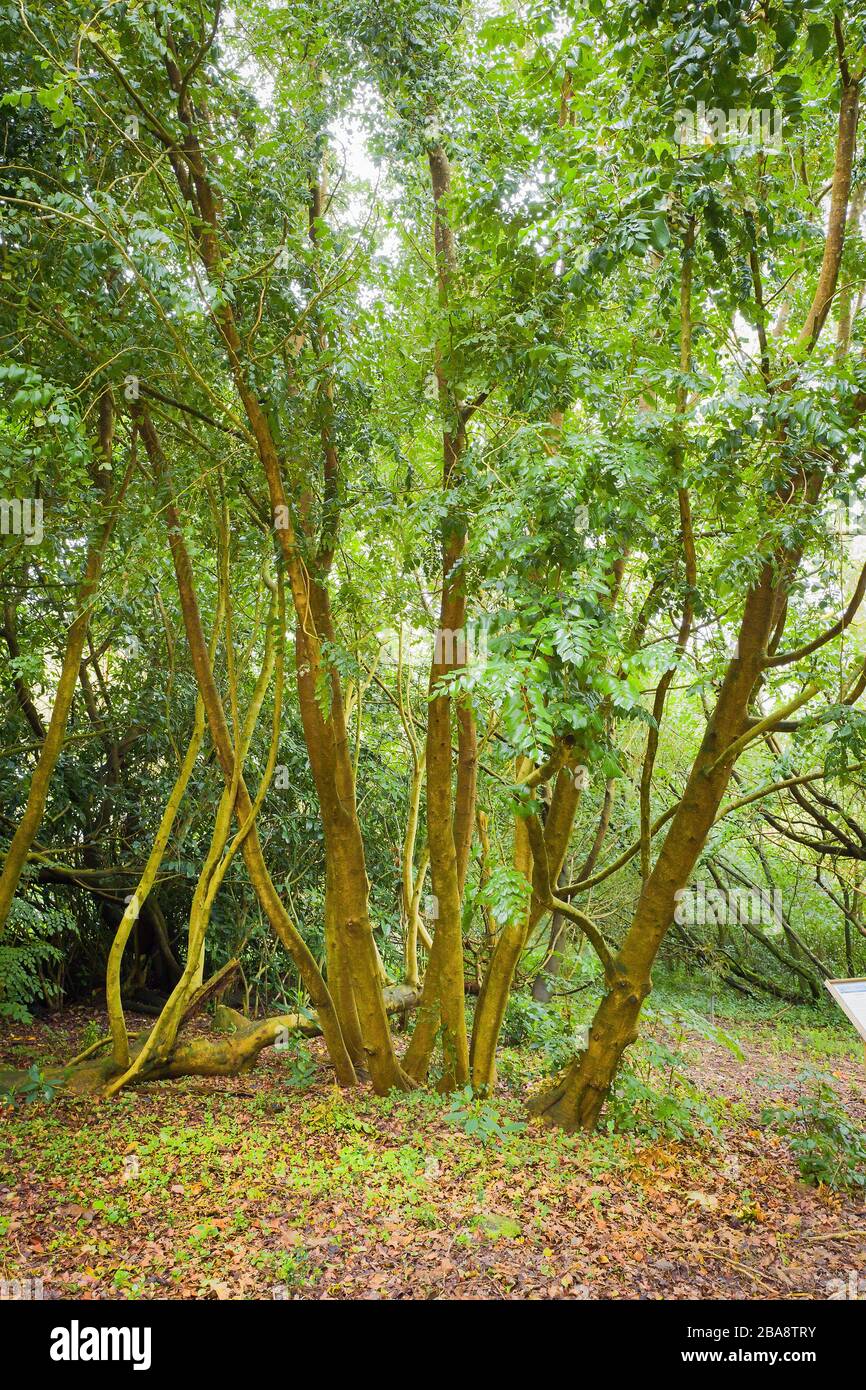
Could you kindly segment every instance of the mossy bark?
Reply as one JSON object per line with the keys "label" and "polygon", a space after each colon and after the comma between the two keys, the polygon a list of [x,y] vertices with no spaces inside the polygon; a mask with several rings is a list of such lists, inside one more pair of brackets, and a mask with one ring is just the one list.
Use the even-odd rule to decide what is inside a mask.
{"label": "mossy bark", "polygon": [[750,701],[762,668],[767,643],[779,615],[783,592],[774,585],[774,564],[765,564],[760,581],[747,599],[739,637],[738,656],[731,661],[686,787],[655,864],[644,883],[628,933],[614,960],[614,977],[591,1025],[588,1047],[569,1068],[562,1082],[538,1098],[531,1107],[548,1122],[567,1129],[594,1129],[626,1048],[635,1040],[640,1010],[651,989],[651,970],[661,942],[674,919],[677,891],[686,887],[722,801],[736,757],[735,746],[746,725]]}
{"label": "mossy bark", "polygon": [[64,743],[69,716],[77,684],[93,603],[98,587],[105,557],[121,503],[131,476],[132,462],[114,495],[110,492],[111,467],[114,432],[114,405],[108,390],[101,392],[98,403],[99,423],[92,469],[94,480],[101,494],[99,532],[88,546],[83,577],[76,596],[76,614],[69,628],[50,720],[31,780],[26,805],[6,855],[0,877],[0,930],[2,934],[22,871],[43,819],[51,780]]}
{"label": "mossy bark", "polygon": [[[338,1078],[343,1085],[354,1085],[357,1078],[331,997],[315,959],[284,908],[265,863],[253,814],[253,804],[241,773],[236,780],[235,813],[241,825],[249,824],[241,849],[252,886],[273,929],[290,954],[322,1022],[323,1032]],[[204,703],[210,732],[227,786],[234,783],[235,757],[221,698],[216,686],[200,616],[191,565],[175,503],[172,499],[166,504],[165,514],[187,639],[197,683]],[[139,416],[142,436],[159,478],[168,484],[168,468],[156,431],[147,413],[143,410]]]}
{"label": "mossy bark", "polygon": [[[527,912],[522,920],[505,926],[500,932],[484,979],[476,1010],[473,1032],[471,1062],[473,1088],[480,1093],[491,1090],[495,1082],[495,1060],[498,1041],[516,969],[529,936],[546,911],[546,905],[533,890]],[[558,772],[544,829],[544,839],[552,881],[557,881],[563,865],[581,793],[573,768],[568,766]],[[514,865],[531,883],[533,876],[533,859],[525,821],[516,816]]]}

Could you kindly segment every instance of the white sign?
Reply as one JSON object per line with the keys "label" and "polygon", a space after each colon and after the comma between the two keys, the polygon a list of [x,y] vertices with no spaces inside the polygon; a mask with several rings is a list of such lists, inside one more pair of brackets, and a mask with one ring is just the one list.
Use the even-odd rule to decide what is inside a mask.
{"label": "white sign", "polygon": [[828,980],[824,982],[830,993],[857,1029],[862,1038],[866,1041],[866,978],[852,979]]}

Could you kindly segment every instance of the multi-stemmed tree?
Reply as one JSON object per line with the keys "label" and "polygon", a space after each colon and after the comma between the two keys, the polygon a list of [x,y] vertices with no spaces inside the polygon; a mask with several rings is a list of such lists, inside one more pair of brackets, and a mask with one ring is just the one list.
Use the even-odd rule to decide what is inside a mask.
{"label": "multi-stemmed tree", "polygon": [[[857,759],[865,672],[856,637],[865,577],[845,571],[841,598],[821,577],[832,500],[853,496],[861,468],[866,386],[862,356],[859,113],[866,33],[858,7],[659,3],[494,13],[414,2],[396,6],[118,8],[92,17],[71,3],[4,20],[13,40],[4,113],[3,451],[10,487],[46,500],[47,552],[13,536],[3,579],[10,696],[37,745],[28,780],[13,776],[18,809],[0,881],[0,923],[35,871],[76,874],[43,844],[45,810],[65,775],[79,704],[104,743],[117,798],[128,796],[111,686],[124,690],[124,627],[166,640],[165,756],[151,752],[146,853],[137,809],[115,847],[138,849],[126,884],[93,861],[90,882],[121,901],[107,960],[111,1050],[76,1075],[109,1091],[151,1075],[239,1068],[301,1016],[277,1013],[225,1041],[181,1041],[182,1024],[233,977],[235,962],[206,979],[206,946],[242,859],[258,911],[289,955],[341,1083],[493,1087],[501,1024],[527,948],[552,913],[551,973],[567,926],[598,955],[602,996],[584,1052],[537,1106],[552,1123],[592,1129],[637,1025],[657,955],[716,823],[779,791],[821,808],[823,772],[776,766],[828,735]],[[183,958],[152,1031],[131,1042],[121,1001],[127,948],[185,840],[197,778],[205,779]],[[275,867],[271,839],[315,796],[320,837],[318,923],[298,919]],[[21,647],[46,612],[52,579],[79,566],[61,660],[28,669]],[[609,940],[581,897],[628,867],[640,880],[628,927]],[[390,777],[409,789],[390,870],[369,818],[390,798]],[[391,878],[407,945],[391,955],[376,923],[388,896],[371,865]],[[673,798],[660,790],[674,708],[683,777]],[[413,1035],[401,1056],[388,1020],[394,1005],[417,1005]],[[471,1030],[466,1016],[467,945],[481,982]],[[298,754],[290,785],[275,780],[291,730]],[[408,990],[388,990],[387,966],[404,957]],[[616,841],[606,859],[614,801],[629,809]],[[155,605],[130,575],[159,574]],[[383,629],[396,633],[397,664],[383,659]],[[380,762],[373,755],[373,720],[388,731]],[[111,816],[109,795],[92,828],[99,843]],[[174,665],[188,681],[180,715]],[[429,864],[431,910],[420,911]]]}

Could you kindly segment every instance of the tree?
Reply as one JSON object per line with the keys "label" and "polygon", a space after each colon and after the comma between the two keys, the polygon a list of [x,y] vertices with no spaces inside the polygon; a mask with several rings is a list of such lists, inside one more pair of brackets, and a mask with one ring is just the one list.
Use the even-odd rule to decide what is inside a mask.
{"label": "tree", "polygon": [[[270,7],[248,0],[238,9],[157,6],[85,16],[73,3],[6,16],[4,231],[2,467],[14,496],[46,500],[46,537],[9,536],[3,576],[9,848],[0,880],[0,918],[15,937],[26,909],[76,905],[64,940],[82,978],[105,972],[112,1037],[79,1067],[76,1082],[112,1092],[149,1076],[245,1067],[288,1026],[320,1029],[341,1084],[493,1088],[505,1009],[528,969],[538,998],[555,990],[568,932],[595,954],[599,1004],[586,1049],[536,1107],[553,1123],[592,1129],[638,1023],[656,960],[671,944],[716,962],[744,987],[813,991],[826,954],[787,912],[783,945],[744,932],[714,940],[675,920],[677,904],[702,864],[722,893],[771,883],[792,844],[839,904],[851,962],[857,881],[827,885],[826,862],[861,857],[865,572],[833,547],[831,504],[854,497],[863,466],[862,163],[858,150],[865,17],[817,2],[761,11],[735,3],[582,4],[519,12],[427,3]],[[242,978],[247,1020],[232,1041],[184,1043],[183,1024]],[[153,1028],[130,1039],[123,1000],[158,980]],[[416,1014],[403,1054],[388,1018]],[[599,914],[597,893],[617,894],[615,921]],[[88,739],[104,751],[104,777],[88,766]]]}

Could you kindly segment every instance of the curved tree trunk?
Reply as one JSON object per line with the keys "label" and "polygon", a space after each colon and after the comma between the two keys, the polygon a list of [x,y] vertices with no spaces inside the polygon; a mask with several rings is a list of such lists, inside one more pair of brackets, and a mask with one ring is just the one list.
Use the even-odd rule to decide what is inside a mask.
{"label": "curved tree trunk", "polygon": [[737,755],[732,749],[746,727],[750,702],[762,668],[766,646],[778,618],[782,590],[773,586],[774,565],[766,564],[759,583],[748,597],[739,636],[738,655],[731,662],[681,801],[675,813],[654,867],[645,881],[629,931],[614,961],[615,977],[592,1022],[587,1049],[572,1064],[561,1083],[537,1099],[532,1108],[548,1122],[570,1130],[595,1128],[624,1051],[636,1038],[640,1010],[651,989],[651,970],[659,947],[674,918],[677,892],[686,886],[715,819]]}
{"label": "curved tree trunk", "polygon": [[[284,908],[265,864],[254,820],[240,847],[251,883],[272,928],[288,951],[322,1021],[323,1033],[338,1078],[343,1085],[354,1085],[357,1079],[333,1002],[315,959]],[[200,618],[191,565],[175,503],[168,501],[165,513],[185,629],[198,687],[203,700],[211,736],[228,787],[234,780],[235,757],[222,703],[215,682]],[[158,478],[168,481],[167,467],[157,434],[145,410],[140,413],[141,433]],[[236,782],[235,813],[241,825],[250,819],[254,807],[241,773]]]}

